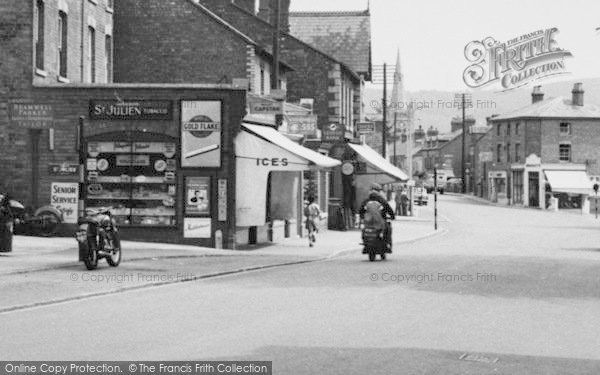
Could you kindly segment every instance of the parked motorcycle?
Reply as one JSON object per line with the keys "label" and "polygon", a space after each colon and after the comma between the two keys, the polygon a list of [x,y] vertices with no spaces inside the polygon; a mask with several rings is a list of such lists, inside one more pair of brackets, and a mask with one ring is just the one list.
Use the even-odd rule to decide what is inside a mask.
{"label": "parked motorcycle", "polygon": [[[368,254],[369,261],[375,261],[378,254],[382,260],[386,260],[386,254],[391,251],[391,243],[387,244],[384,234],[384,230],[373,226],[363,224],[362,226],[363,254]],[[389,229],[392,224],[388,221],[385,222]]]}
{"label": "parked motorcycle", "polygon": [[[21,202],[13,199],[9,199],[9,206],[13,219],[14,234],[28,234],[44,236],[51,236],[56,234],[63,220],[63,216],[61,212],[52,206],[44,206],[34,211],[25,207]],[[3,200],[5,195],[0,193],[0,201]]]}
{"label": "parked motorcycle", "polygon": [[104,208],[85,209],[86,216],[78,219],[78,229],[75,235],[78,243],[79,251],[79,261],[83,261],[88,271],[97,268],[99,260],[105,258],[108,264],[113,267],[117,267],[121,261],[121,248],[120,239],[116,222],[111,213],[111,207],[102,207]]}

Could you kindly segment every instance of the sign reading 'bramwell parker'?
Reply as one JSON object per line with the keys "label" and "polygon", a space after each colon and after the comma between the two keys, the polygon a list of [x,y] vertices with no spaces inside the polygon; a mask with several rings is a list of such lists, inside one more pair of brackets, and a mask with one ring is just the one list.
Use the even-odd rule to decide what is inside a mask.
{"label": "sign reading 'bramwell parker'", "polygon": [[112,100],[90,100],[90,119],[96,119],[119,120],[172,120],[172,101],[166,100],[126,100],[122,101]]}
{"label": "sign reading 'bramwell parker'", "polygon": [[498,82],[504,91],[514,89],[525,85],[535,80],[554,75],[567,73],[564,59],[573,56],[569,51],[559,48],[555,38],[558,31],[557,27],[544,30],[538,30],[512,39],[506,42],[500,42],[491,37],[486,38],[481,41],[473,41],[466,46],[464,53],[468,61],[473,64],[466,68],[463,74],[464,82],[470,87],[475,88]]}
{"label": "sign reading 'bramwell parker'", "polygon": [[51,127],[54,119],[54,113],[52,105],[48,104],[32,103],[10,103],[10,120],[18,126],[18,127],[32,129],[46,129]]}

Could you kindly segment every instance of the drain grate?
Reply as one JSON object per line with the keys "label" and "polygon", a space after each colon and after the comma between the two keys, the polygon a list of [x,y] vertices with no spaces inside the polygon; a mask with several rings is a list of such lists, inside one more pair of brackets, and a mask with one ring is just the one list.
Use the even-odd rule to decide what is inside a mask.
{"label": "drain grate", "polygon": [[493,357],[481,354],[471,353],[464,353],[458,358],[461,360],[476,362],[485,363],[494,363],[498,362],[499,358],[497,357]]}

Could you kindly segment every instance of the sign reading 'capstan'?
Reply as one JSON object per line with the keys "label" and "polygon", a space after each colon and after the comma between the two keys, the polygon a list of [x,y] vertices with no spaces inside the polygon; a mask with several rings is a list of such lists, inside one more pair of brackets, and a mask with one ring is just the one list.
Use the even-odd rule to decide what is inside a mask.
{"label": "sign reading 'capstan'", "polygon": [[172,101],[168,100],[140,100],[136,101],[128,100],[121,101],[113,100],[90,100],[90,119],[97,119],[144,120],[172,120]]}

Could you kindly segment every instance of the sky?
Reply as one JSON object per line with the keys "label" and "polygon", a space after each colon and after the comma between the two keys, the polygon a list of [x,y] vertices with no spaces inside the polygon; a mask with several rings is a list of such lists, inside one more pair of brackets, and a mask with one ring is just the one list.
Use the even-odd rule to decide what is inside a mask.
{"label": "sky", "polygon": [[[405,80],[405,89],[409,91],[425,90],[464,91],[469,90],[463,80],[463,72],[470,65],[464,54],[465,46],[472,41],[491,37],[502,42],[539,30],[555,27],[560,31],[555,38],[559,47],[572,53],[574,57],[565,59],[566,70],[571,74],[544,79],[545,83],[563,79],[600,78],[600,32],[600,0],[493,0],[370,0],[373,53],[373,64],[395,64],[397,49],[400,49],[402,70]],[[326,11],[363,10],[367,8],[368,0],[291,0],[291,11]]]}

